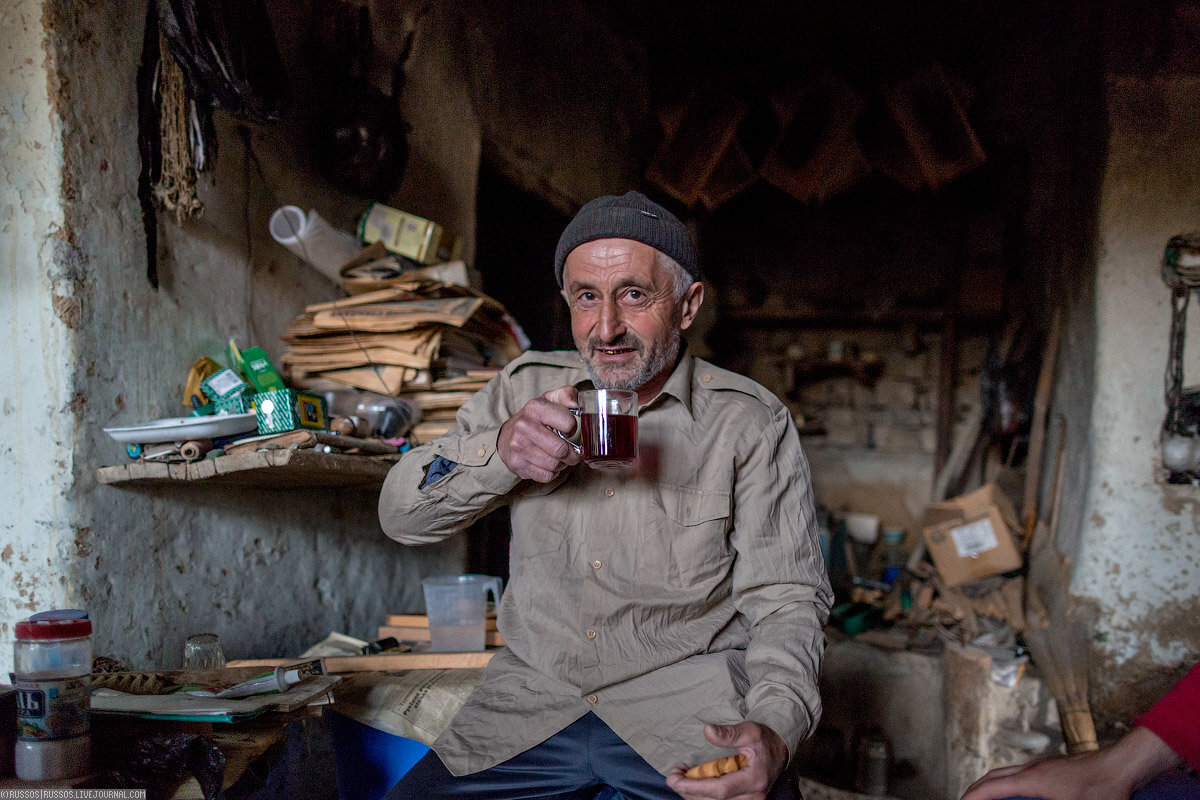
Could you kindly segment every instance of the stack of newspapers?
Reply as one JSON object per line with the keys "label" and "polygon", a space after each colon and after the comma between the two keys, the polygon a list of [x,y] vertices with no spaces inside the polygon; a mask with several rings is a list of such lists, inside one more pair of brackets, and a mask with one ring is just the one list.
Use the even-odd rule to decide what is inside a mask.
{"label": "stack of newspapers", "polygon": [[287,346],[281,362],[286,379],[295,387],[319,391],[338,385],[404,398],[422,411],[422,420],[412,434],[419,441],[428,441],[451,428],[457,409],[505,365],[530,347],[523,330],[499,302],[471,288],[416,275],[394,280],[387,287],[335,301],[311,305],[289,325],[283,339]]}

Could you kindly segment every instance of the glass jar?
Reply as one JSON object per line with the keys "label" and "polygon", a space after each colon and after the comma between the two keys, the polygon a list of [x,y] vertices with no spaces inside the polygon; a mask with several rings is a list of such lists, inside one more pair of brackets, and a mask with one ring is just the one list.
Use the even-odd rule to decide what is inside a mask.
{"label": "glass jar", "polygon": [[90,772],[89,686],[92,658],[91,623],[88,619],[48,612],[17,623],[14,650],[14,672],[18,709],[18,739],[15,750],[15,768],[18,777],[24,780],[43,780],[77,777]]}

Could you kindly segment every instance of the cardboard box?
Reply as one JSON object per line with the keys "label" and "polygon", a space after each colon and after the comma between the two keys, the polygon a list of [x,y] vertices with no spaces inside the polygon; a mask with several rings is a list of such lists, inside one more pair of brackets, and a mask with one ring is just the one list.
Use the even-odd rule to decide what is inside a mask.
{"label": "cardboard box", "polygon": [[325,430],[328,426],[328,415],[324,398],[315,394],[304,392],[298,393],[290,389],[280,389],[255,395],[255,410],[259,435],[278,434],[302,428]]}
{"label": "cardboard box", "polygon": [[363,242],[368,244],[379,242],[389,251],[406,257],[420,264],[435,264],[458,259],[461,253],[461,243],[459,239],[434,222],[379,203],[372,203],[360,219],[359,235]]}
{"label": "cardboard box", "polygon": [[931,505],[927,508],[921,523],[923,537],[934,564],[946,585],[953,587],[977,579],[1018,569],[1022,566],[1022,558],[1017,546],[1020,523],[1011,503],[995,484],[988,484],[970,493]]}

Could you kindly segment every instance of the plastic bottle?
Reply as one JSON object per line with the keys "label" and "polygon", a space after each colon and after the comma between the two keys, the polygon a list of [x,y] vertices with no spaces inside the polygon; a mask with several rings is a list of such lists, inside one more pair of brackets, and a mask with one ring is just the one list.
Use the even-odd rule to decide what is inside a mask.
{"label": "plastic bottle", "polygon": [[874,796],[886,796],[888,789],[888,775],[890,756],[890,748],[883,732],[873,728],[860,740],[855,785],[856,790],[861,793]]}
{"label": "plastic bottle", "polygon": [[24,780],[43,780],[77,777],[90,772],[90,733],[88,717],[89,682],[92,660],[91,621],[74,615],[47,612],[17,623],[14,653],[18,711],[18,739],[15,749],[15,768],[18,777]]}
{"label": "plastic bottle", "polygon": [[906,560],[903,543],[905,533],[903,529],[895,528],[884,529],[882,536],[883,547],[882,560],[882,581],[890,585],[898,578]]}

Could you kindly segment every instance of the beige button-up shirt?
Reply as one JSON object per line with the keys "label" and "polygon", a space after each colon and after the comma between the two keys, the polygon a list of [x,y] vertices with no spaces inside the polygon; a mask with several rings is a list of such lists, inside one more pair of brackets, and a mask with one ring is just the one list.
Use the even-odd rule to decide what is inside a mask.
{"label": "beige button-up shirt", "polygon": [[[476,688],[434,748],[452,773],[463,774],[490,767],[542,742],[591,710],[663,775],[679,762],[692,765],[724,754],[703,737],[703,724],[757,721],[779,733],[792,755],[821,715],[817,681],[824,643],[822,628],[832,599],[819,549],[808,467],[791,416],[777,398],[755,382],[685,354],[657,398],[639,410],[639,462],[629,474],[593,470],[580,463],[548,484],[520,480],[496,453],[499,427],[531,399],[561,385],[591,385],[577,352],[526,352],[461,408],[455,428],[441,439],[408,452],[388,474],[378,506],[386,534],[407,545],[439,542],[505,502],[511,505],[510,579],[500,604],[498,626],[508,646],[495,655]],[[439,455],[457,466],[424,488],[427,470]]]}

